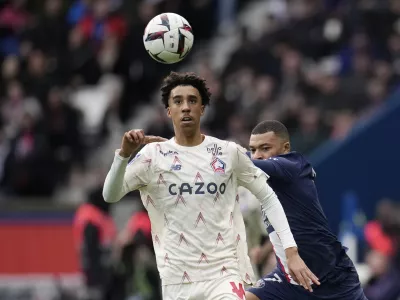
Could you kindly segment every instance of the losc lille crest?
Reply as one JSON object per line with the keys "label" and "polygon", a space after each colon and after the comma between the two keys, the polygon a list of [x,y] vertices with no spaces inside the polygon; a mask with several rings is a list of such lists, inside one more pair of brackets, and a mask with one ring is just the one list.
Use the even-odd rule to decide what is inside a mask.
{"label": "losc lille crest", "polygon": [[216,157],[214,157],[210,165],[215,173],[220,174],[225,174],[226,164],[225,162],[224,162],[220,159]]}

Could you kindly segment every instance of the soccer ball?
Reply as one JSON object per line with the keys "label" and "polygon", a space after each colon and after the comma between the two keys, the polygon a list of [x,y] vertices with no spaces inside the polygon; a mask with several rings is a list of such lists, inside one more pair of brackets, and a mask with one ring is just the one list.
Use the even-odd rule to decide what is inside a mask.
{"label": "soccer ball", "polygon": [[179,15],[174,13],[162,13],[151,20],[146,27],[144,33],[143,40],[145,48],[151,57],[158,62],[166,64],[172,64],[180,61],[184,59],[190,51],[193,45],[194,38],[191,27],[186,19]]}

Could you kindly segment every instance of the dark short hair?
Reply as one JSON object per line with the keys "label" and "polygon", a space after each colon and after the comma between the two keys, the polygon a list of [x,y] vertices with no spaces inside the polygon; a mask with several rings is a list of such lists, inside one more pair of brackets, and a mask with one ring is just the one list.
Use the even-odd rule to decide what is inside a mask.
{"label": "dark short hair", "polygon": [[274,132],[276,135],[285,140],[289,140],[289,134],[288,130],[285,125],[280,122],[276,120],[268,120],[261,122],[254,127],[251,133],[252,135],[263,134],[269,132]]}
{"label": "dark short hair", "polygon": [[202,104],[206,106],[209,105],[210,101],[211,94],[206,84],[206,80],[200,77],[193,73],[185,73],[171,72],[164,80],[161,88],[162,98],[162,102],[167,109],[168,105],[168,100],[170,96],[171,90],[178,86],[192,86],[198,90],[202,100]]}

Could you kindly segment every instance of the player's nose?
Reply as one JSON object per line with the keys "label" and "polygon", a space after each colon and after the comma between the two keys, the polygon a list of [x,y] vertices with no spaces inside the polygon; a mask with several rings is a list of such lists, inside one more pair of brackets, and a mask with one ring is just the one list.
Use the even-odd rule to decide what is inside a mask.
{"label": "player's nose", "polygon": [[188,101],[184,101],[182,104],[181,108],[182,112],[188,112],[190,111],[190,107]]}
{"label": "player's nose", "polygon": [[263,157],[260,151],[258,150],[256,150],[253,156],[253,159],[260,160],[264,159],[263,158]]}

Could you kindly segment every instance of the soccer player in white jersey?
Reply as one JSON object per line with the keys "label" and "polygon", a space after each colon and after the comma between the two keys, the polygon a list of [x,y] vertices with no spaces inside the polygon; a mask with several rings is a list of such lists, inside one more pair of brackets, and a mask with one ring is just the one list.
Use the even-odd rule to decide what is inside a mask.
{"label": "soccer player in white jersey", "polygon": [[163,103],[166,108],[168,117],[172,118],[175,136],[168,141],[146,145],[128,165],[128,160],[137,149],[148,141],[142,130],[132,130],[124,134],[121,146],[115,153],[114,160],[104,184],[103,195],[106,202],[116,202],[129,192],[138,189],[151,221],[153,242],[156,254],[157,263],[163,287],[163,299],[169,300],[182,299],[216,300],[221,299],[245,299],[243,283],[252,283],[253,272],[247,254],[246,237],[241,214],[237,204],[237,190],[239,185],[251,191],[261,203],[265,213],[281,239],[288,261],[288,268],[305,288],[311,289],[310,282],[319,282],[300,257],[284,211],[276,195],[266,182],[269,176],[255,167],[242,148],[234,143],[201,134],[200,127],[200,119],[210,101],[210,94],[204,80],[191,73],[171,73],[165,79],[161,90]]}

